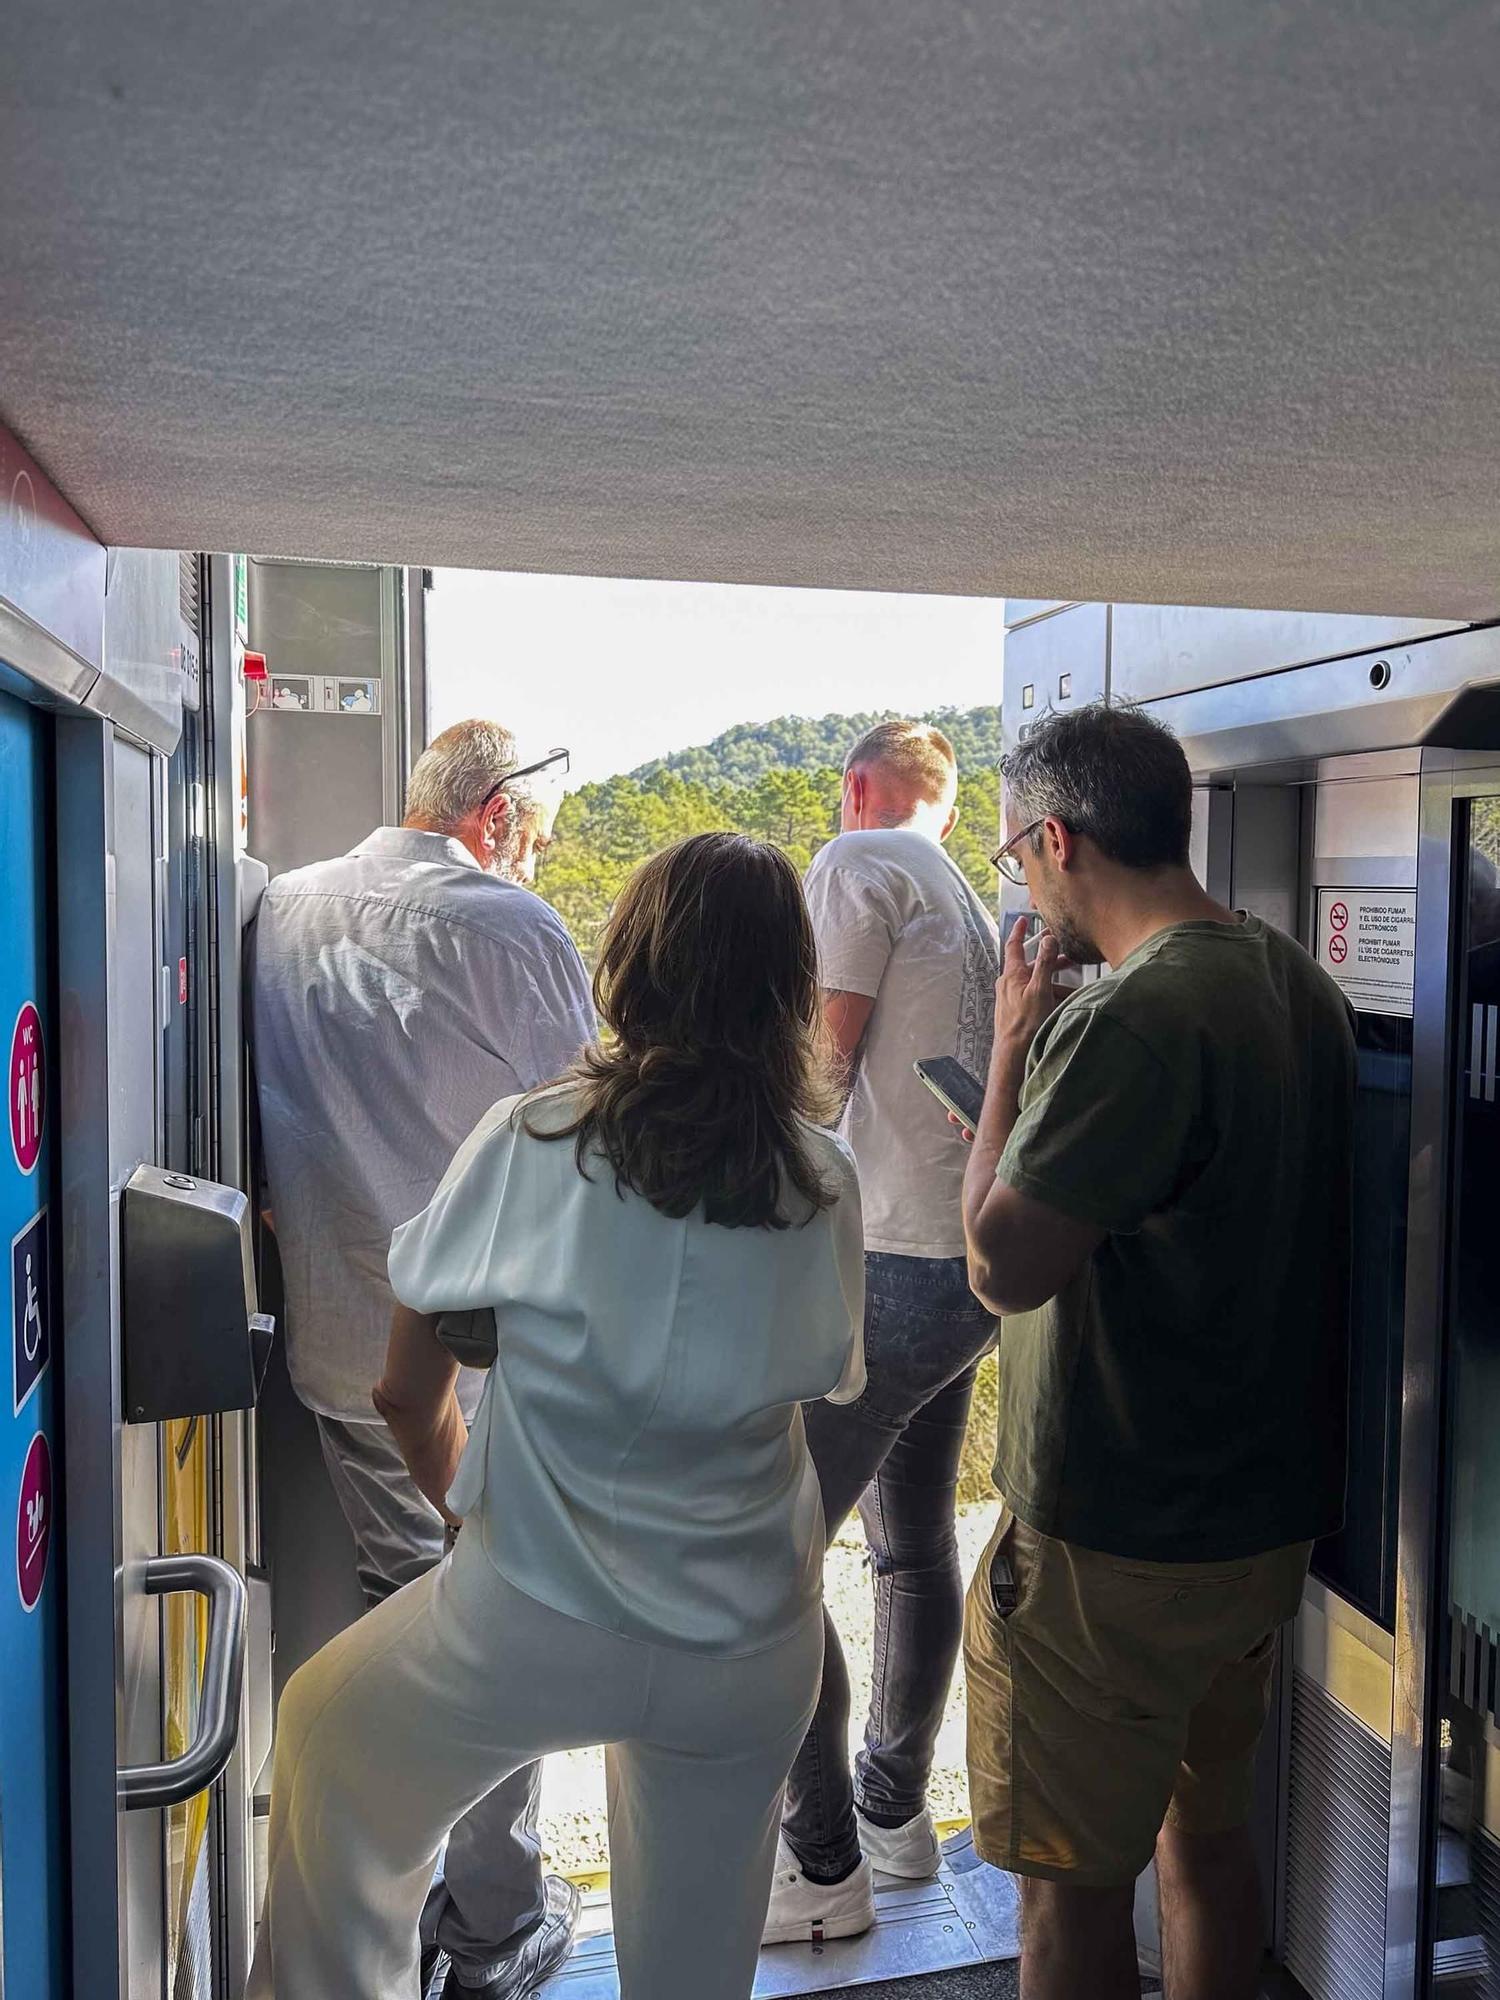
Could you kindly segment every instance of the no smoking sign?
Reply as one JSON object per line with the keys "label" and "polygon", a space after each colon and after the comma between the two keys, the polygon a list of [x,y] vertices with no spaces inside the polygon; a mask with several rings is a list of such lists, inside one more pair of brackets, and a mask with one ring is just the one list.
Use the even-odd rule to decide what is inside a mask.
{"label": "no smoking sign", "polygon": [[1320,890],[1318,900],[1318,958],[1358,1012],[1411,1018],[1414,1000],[1416,893],[1409,888]]}

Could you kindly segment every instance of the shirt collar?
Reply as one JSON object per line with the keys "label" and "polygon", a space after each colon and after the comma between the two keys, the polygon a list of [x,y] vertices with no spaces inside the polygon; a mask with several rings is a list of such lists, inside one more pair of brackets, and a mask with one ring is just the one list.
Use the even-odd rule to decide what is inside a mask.
{"label": "shirt collar", "polygon": [[357,856],[373,854],[432,863],[443,862],[479,870],[480,864],[471,852],[456,838],[436,832],[403,827],[383,826],[378,828],[352,852]]}

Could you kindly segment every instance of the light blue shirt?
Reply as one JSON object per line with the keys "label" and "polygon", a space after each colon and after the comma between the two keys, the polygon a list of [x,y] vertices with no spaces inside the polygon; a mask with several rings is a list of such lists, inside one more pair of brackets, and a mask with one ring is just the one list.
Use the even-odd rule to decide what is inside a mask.
{"label": "light blue shirt", "polygon": [[[390,1281],[402,1301],[422,1313],[494,1308],[499,1348],[449,1502],[479,1536],[493,1566],[517,1588],[567,1615],[637,1639],[729,1655],[753,1652],[782,1639],[819,1601],[825,1543],[819,1485],[806,1447],[800,1404],[816,1398],[850,1401],[863,1391],[863,1232],[853,1158],[833,1135],[808,1126],[806,1143],[838,1200],[803,1223],[779,1230],[709,1225],[700,1212],[674,1220],[616,1182],[602,1157],[579,1173],[572,1139],[543,1140],[512,1124],[513,1102],[497,1104],[460,1150],[428,1209],[394,1234]],[[573,1101],[566,1090],[543,1098],[531,1114],[565,1123]]]}
{"label": "light blue shirt", "polygon": [[[460,1142],[494,1100],[560,1076],[597,1030],[586,971],[560,918],[532,892],[485,873],[461,842],[432,832],[381,827],[349,855],[284,874],[266,890],[255,921],[251,988],[252,1036],[267,1177],[285,1283],[287,1357],[296,1392],[314,1411],[348,1421],[374,1421],[370,1392],[382,1373],[393,1307],[386,1266],[391,1231],[427,1203]],[[470,1376],[462,1400],[472,1410],[482,1385]]]}

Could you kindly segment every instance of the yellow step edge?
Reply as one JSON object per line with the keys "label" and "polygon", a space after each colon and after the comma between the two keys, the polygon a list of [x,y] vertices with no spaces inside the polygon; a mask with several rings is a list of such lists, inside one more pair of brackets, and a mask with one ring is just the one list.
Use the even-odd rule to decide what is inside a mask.
{"label": "yellow step edge", "polygon": [[[607,1865],[599,1868],[565,1872],[563,1878],[572,1884],[584,1895],[597,1895],[609,1892],[611,1871]],[[945,1841],[952,1836],[967,1829],[970,1824],[969,1816],[940,1819],[934,1823],[939,1841]]]}

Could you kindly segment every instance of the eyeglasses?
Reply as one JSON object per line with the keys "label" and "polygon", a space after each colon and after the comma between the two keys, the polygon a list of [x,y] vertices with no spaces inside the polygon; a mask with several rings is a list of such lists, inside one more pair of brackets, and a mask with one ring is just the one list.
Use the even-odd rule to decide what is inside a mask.
{"label": "eyeglasses", "polygon": [[1014,850],[1044,824],[1046,815],[1033,821],[1004,843],[991,857],[991,863],[1006,880],[1017,886],[1026,886],[1026,877],[1023,862]]}
{"label": "eyeglasses", "polygon": [[570,751],[566,748],[554,748],[543,758],[531,764],[510,772],[492,788],[483,801],[480,810],[484,810],[509,785],[518,780],[556,766],[560,767],[559,775],[567,775],[570,770]]}

